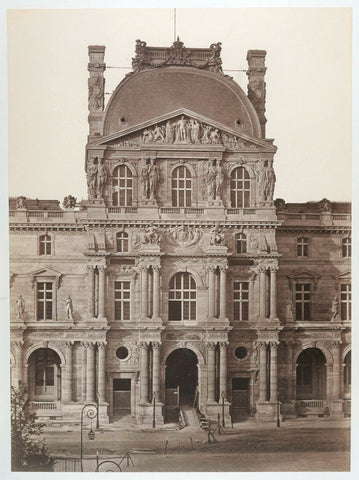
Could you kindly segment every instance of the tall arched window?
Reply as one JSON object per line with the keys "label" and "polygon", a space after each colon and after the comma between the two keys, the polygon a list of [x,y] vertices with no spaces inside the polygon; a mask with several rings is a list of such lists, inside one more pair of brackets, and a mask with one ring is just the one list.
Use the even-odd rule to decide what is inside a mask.
{"label": "tall arched window", "polygon": [[196,320],[196,284],[194,278],[188,272],[179,272],[171,278],[169,286],[169,321],[192,321]]}
{"label": "tall arched window", "polygon": [[191,199],[192,185],[191,174],[189,170],[184,166],[180,166],[175,168],[172,174],[172,182],[171,186],[172,192],[172,207],[191,207]]}
{"label": "tall arched window", "polygon": [[250,179],[249,174],[244,167],[236,167],[231,173],[230,188],[231,206],[234,208],[248,208],[250,205]]}
{"label": "tall arched window", "polygon": [[39,238],[39,255],[51,255],[51,238],[50,236],[45,234],[46,235],[41,235]]}
{"label": "tall arched window", "polygon": [[116,251],[119,252],[128,252],[128,234],[125,232],[118,232],[116,235]]}
{"label": "tall arched window", "polygon": [[133,177],[130,168],[125,165],[120,165],[113,170],[112,184],[113,190],[112,196],[112,200],[113,206],[132,206],[133,192]]}
{"label": "tall arched window", "polygon": [[43,400],[54,401],[60,399],[61,393],[61,360],[56,352],[49,348],[40,348],[31,354],[29,361],[29,388],[30,398],[34,400]]}

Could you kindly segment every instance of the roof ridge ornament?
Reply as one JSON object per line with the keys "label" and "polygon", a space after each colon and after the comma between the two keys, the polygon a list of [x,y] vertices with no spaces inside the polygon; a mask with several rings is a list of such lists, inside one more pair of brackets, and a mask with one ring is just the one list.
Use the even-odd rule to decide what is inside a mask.
{"label": "roof ridge ornament", "polygon": [[132,60],[132,66],[133,70],[129,75],[142,71],[146,69],[159,68],[169,66],[188,66],[218,73],[224,75],[222,68],[222,61],[220,55],[222,47],[222,42],[212,43],[209,48],[186,48],[178,35],[177,38],[169,48],[163,47],[155,47],[147,46],[147,43],[138,39],[136,41],[135,51],[136,55]]}

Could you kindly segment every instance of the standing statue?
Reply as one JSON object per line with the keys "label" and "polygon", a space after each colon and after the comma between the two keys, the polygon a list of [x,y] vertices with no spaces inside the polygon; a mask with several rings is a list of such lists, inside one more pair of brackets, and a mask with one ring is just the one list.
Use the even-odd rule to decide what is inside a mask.
{"label": "standing statue", "polygon": [[65,306],[66,318],[69,320],[73,320],[73,304],[70,295],[68,295],[65,301]]}
{"label": "standing statue", "polygon": [[176,141],[182,142],[187,140],[186,133],[186,121],[183,115],[182,115],[180,119],[178,120],[177,124]]}
{"label": "standing statue", "polygon": [[271,164],[268,168],[267,172],[268,186],[268,190],[267,199],[268,199],[272,200],[273,198],[274,191],[276,179],[275,173],[272,165]]}
{"label": "standing statue", "polygon": [[88,81],[88,106],[89,110],[93,109],[97,110],[102,109],[103,105],[103,101],[104,79],[97,75],[90,77]]}
{"label": "standing statue", "polygon": [[293,320],[293,301],[292,294],[289,292],[287,296],[285,307],[285,319],[289,320]]}
{"label": "standing statue", "polygon": [[210,139],[212,144],[216,144],[220,143],[220,140],[219,133],[218,129],[214,129],[210,131]]}
{"label": "standing statue", "polygon": [[338,298],[336,295],[332,302],[331,310],[332,316],[331,320],[335,320],[339,313],[339,305]]}
{"label": "standing statue", "polygon": [[156,141],[160,141],[164,142],[165,140],[162,130],[162,128],[160,126],[156,125],[153,134],[153,139],[156,143]]}
{"label": "standing statue", "polygon": [[265,197],[265,191],[267,179],[266,178],[267,173],[265,168],[263,162],[260,162],[256,169],[255,174],[256,172],[257,186],[258,200],[260,201],[264,201]]}
{"label": "standing statue", "polygon": [[141,171],[141,175],[143,183],[143,193],[145,197],[146,198],[150,198],[150,167],[149,158],[148,158],[146,159],[145,160],[145,164],[142,169]]}
{"label": "standing statue", "polygon": [[208,200],[213,200],[215,199],[216,187],[216,182],[217,170],[215,164],[215,160],[210,160],[208,161],[207,170],[206,180],[207,186]]}
{"label": "standing statue", "polygon": [[18,320],[22,320],[23,319],[23,315],[25,311],[25,302],[22,296],[23,295],[19,295],[16,301],[16,315]]}
{"label": "standing statue", "polygon": [[216,174],[215,183],[216,181],[215,193],[216,199],[220,199],[221,197],[221,192],[224,179],[224,173],[223,168],[219,159],[217,159],[216,162]]}
{"label": "standing statue", "polygon": [[191,123],[191,139],[192,143],[197,144],[201,143],[200,142],[200,126],[199,122],[195,119],[193,119]]}
{"label": "standing statue", "polygon": [[168,120],[165,127],[165,143],[172,144],[174,141],[174,132],[175,126],[172,122]]}
{"label": "standing statue", "polygon": [[103,198],[103,189],[106,183],[107,179],[107,174],[105,166],[103,160],[99,162],[97,172],[97,187],[96,192],[98,197]]}
{"label": "standing statue", "polygon": [[158,182],[159,184],[159,171],[154,159],[152,159],[151,158],[148,172],[149,180],[149,194],[150,198],[154,198],[156,193]]}
{"label": "standing statue", "polygon": [[87,180],[89,192],[90,196],[94,197],[96,196],[97,186],[97,171],[98,173],[97,157],[94,158],[96,159],[92,159],[92,162],[88,165],[87,172]]}

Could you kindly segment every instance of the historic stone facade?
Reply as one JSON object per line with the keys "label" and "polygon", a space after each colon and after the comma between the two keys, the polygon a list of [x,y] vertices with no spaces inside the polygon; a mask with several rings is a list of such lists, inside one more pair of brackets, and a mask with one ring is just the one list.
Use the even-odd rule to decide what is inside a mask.
{"label": "historic stone facade", "polygon": [[350,205],[327,201],[290,204],[272,198],[276,179],[272,162],[277,148],[265,135],[265,50],[248,51],[248,95],[221,70],[221,43],[213,44],[207,49],[186,49],[179,39],[169,48],[150,47],[137,39],[132,71],[118,86],[104,110],[104,46],[89,46],[89,129],[85,166],[89,198],[77,205],[75,197],[65,197],[62,210],[57,201],[33,200],[23,197],[10,200],[11,273],[11,369],[13,386],[20,380],[27,386],[32,406],[43,419],[77,423],[82,406],[99,398],[102,423],[130,415],[141,425],[151,422],[155,405],[157,424],[166,420],[177,403],[195,402],[203,413],[213,418],[224,411],[226,422],[248,416],[260,421],[275,420],[279,399],[283,416],[326,414],[340,416],[350,413],[351,252]]}

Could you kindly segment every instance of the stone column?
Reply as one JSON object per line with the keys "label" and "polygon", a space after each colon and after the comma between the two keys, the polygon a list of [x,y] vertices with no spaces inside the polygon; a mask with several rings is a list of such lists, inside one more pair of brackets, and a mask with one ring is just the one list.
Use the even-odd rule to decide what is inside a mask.
{"label": "stone column", "polygon": [[98,267],[99,273],[99,312],[98,316],[101,318],[105,317],[105,301],[106,281],[105,274],[106,266],[102,265]]}
{"label": "stone column", "polygon": [[81,382],[81,402],[85,402],[86,398],[86,376],[87,370],[86,372],[87,358],[87,353],[86,342],[81,342],[82,354],[82,361]]}
{"label": "stone column", "polygon": [[227,266],[221,266],[220,269],[220,318],[226,318],[227,315],[226,310],[227,295],[226,290],[227,292],[227,283],[226,274]]}
{"label": "stone column", "polygon": [[209,279],[208,298],[208,318],[213,318],[215,314],[215,268],[211,266],[208,270],[209,272]]}
{"label": "stone column", "polygon": [[266,362],[266,350],[267,346],[265,342],[259,342],[258,341],[257,346],[259,350],[259,401],[261,402],[266,402],[267,386]]}
{"label": "stone column", "polygon": [[87,355],[86,382],[86,402],[95,402],[95,351],[93,343],[90,342],[86,344]]}
{"label": "stone column", "polygon": [[140,404],[143,405],[148,403],[148,383],[149,379],[148,362],[148,343],[144,342],[140,342],[139,346],[140,350]]}
{"label": "stone column", "polygon": [[95,318],[95,267],[92,265],[88,265],[88,269],[89,287],[88,296],[89,294],[89,314],[91,318]]}
{"label": "stone column", "polygon": [[23,380],[22,378],[23,358],[23,354],[22,349],[23,341],[15,341],[11,342],[11,344],[12,348],[13,346],[15,361],[15,365],[13,371],[12,385],[14,388],[18,388],[19,384],[19,382]]}
{"label": "stone column", "polygon": [[65,373],[64,378],[62,382],[62,400],[65,402],[71,402],[73,399],[72,382],[73,384],[73,342],[68,341],[64,343],[65,353]]}
{"label": "stone column", "polygon": [[337,341],[332,342],[333,365],[333,369],[332,390],[332,399],[337,401],[340,397],[340,371],[341,367],[340,356],[340,343],[341,342]]}
{"label": "stone column", "polygon": [[105,388],[106,384],[106,380],[105,361],[106,342],[105,342],[98,343],[98,390],[99,398],[100,402],[105,402],[106,400]]}
{"label": "stone column", "polygon": [[277,267],[270,267],[270,318],[277,318],[277,304],[276,281],[276,277]]}
{"label": "stone column", "polygon": [[249,280],[249,284],[248,303],[249,301],[248,310],[249,320],[252,319],[253,316],[255,311],[254,308],[254,289],[256,274],[254,274],[254,273],[250,275]]}
{"label": "stone column", "polygon": [[142,266],[141,269],[141,317],[143,318],[147,318],[148,316],[148,267],[146,266]]}
{"label": "stone column", "polygon": [[264,267],[260,267],[259,270],[259,315],[261,318],[265,317],[266,313],[266,268]]}
{"label": "stone column", "polygon": [[278,375],[277,370],[278,372],[277,361],[277,353],[278,343],[276,342],[270,342],[270,401],[273,403],[277,402],[278,398]]}
{"label": "stone column", "polygon": [[287,376],[288,380],[287,385],[287,400],[294,400],[293,395],[293,364],[292,366],[293,358],[293,344],[291,341],[287,342],[286,343],[286,354],[287,372]]}
{"label": "stone column", "polygon": [[222,392],[224,392],[224,397],[226,401],[227,399],[227,347],[227,343],[225,342],[221,342],[220,345],[220,396],[222,396]]}
{"label": "stone column", "polygon": [[161,401],[160,394],[160,343],[156,342],[152,342],[153,358],[153,391],[156,395],[156,399],[157,401]]}
{"label": "stone column", "polygon": [[215,342],[210,342],[206,344],[207,352],[207,403],[215,403]]}
{"label": "stone column", "polygon": [[151,318],[156,319],[160,317],[160,267],[159,265],[155,265],[152,267],[153,271],[153,314]]}

